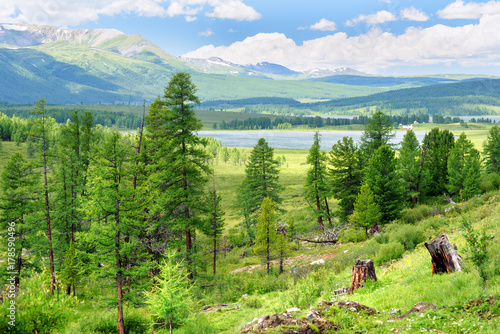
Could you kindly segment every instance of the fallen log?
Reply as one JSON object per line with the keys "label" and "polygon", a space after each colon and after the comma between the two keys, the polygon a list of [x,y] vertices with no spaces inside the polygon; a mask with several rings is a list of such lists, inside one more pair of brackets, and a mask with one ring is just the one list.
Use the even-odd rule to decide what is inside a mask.
{"label": "fallen log", "polygon": [[332,244],[332,245],[336,244],[338,240],[337,239],[333,240],[317,240],[294,237],[296,238],[292,238],[296,240],[303,241],[312,243],[325,244]]}
{"label": "fallen log", "polygon": [[377,282],[377,277],[376,277],[374,265],[372,260],[360,260],[358,259],[353,267],[352,272],[351,284],[349,293],[351,294],[357,289],[369,278]]}
{"label": "fallen log", "polygon": [[461,267],[460,262],[462,261],[461,257],[457,254],[455,245],[451,245],[446,234],[442,234],[437,237],[428,243],[426,241],[425,245],[429,252],[431,256],[432,266],[432,274],[441,273],[450,273],[456,271],[461,271]]}

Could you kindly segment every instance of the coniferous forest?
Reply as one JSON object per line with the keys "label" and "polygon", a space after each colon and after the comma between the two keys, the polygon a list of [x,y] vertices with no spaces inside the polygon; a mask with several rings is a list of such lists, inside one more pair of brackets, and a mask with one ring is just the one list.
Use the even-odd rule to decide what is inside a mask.
{"label": "coniferous forest", "polygon": [[[65,116],[53,115],[44,99],[37,101],[27,118],[3,114],[0,119],[3,167],[0,179],[1,234],[3,259],[0,268],[3,281],[8,282],[1,291],[0,333],[235,333],[353,333],[422,332],[422,328],[448,333],[494,333],[499,331],[500,301],[497,281],[500,277],[500,210],[500,127],[488,123],[488,135],[479,149],[468,137],[436,126],[419,143],[413,131],[407,131],[400,146],[393,145],[394,123],[401,121],[378,110],[370,117],[355,118],[365,128],[360,143],[347,136],[329,148],[321,147],[321,135],[316,131],[309,152],[277,152],[262,137],[252,149],[228,148],[215,139],[197,136],[203,125],[194,112],[199,101],[195,84],[188,73],[180,72],[173,76],[161,97],[154,101],[142,118],[120,118],[138,131],[133,133],[114,132],[99,119],[106,115],[75,111]],[[462,271],[450,274],[431,275],[431,257],[423,245],[445,232],[462,256]],[[350,285],[352,267],[357,259],[373,259],[379,280],[369,281],[353,294],[340,296],[334,291]],[[378,310],[378,315],[329,305],[319,311],[318,301],[351,300]],[[434,303],[434,308],[425,314],[396,319],[418,302]],[[255,327],[268,320],[260,316],[285,313],[296,322],[280,320],[266,328]],[[241,124],[230,122],[227,128],[264,127],[257,118]],[[305,120],[299,117],[274,121],[276,126]],[[305,122],[324,122],[318,117]],[[233,178],[232,170],[243,171]],[[439,116],[435,123],[446,123]]]}

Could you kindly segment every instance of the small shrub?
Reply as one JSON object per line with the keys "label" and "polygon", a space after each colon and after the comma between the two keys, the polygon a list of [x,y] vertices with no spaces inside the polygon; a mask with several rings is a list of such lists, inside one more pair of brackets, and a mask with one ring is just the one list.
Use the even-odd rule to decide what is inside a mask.
{"label": "small shrub", "polygon": [[400,243],[394,241],[387,244],[385,244],[381,245],[379,250],[375,258],[375,263],[379,264],[380,265],[388,261],[392,260],[396,260],[400,258],[403,254],[405,250],[404,246]]}
{"label": "small shrub", "polygon": [[354,242],[358,242],[366,240],[366,233],[364,229],[355,228],[351,227],[342,233],[339,238],[339,241],[343,243]]}
{"label": "small shrub", "polygon": [[500,175],[496,173],[492,173],[490,174],[484,175],[481,179],[480,183],[479,188],[483,193],[495,190],[498,190],[500,187]]}
{"label": "small shrub", "polygon": [[425,234],[423,230],[418,226],[405,225],[401,225],[397,230],[393,232],[391,236],[391,240],[398,242],[403,245],[406,250],[413,250],[417,245],[425,240]]}
{"label": "small shrub", "polygon": [[241,299],[241,303],[247,307],[257,309],[262,307],[263,303],[261,297],[254,295]]}
{"label": "small shrub", "polygon": [[389,234],[385,233],[382,233],[374,237],[374,240],[379,244],[387,244],[389,241]]}

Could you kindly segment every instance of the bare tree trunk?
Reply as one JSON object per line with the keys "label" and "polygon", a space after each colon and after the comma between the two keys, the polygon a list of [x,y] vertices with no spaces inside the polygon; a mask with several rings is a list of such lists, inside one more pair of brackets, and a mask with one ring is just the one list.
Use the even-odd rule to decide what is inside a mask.
{"label": "bare tree trunk", "polygon": [[357,289],[369,278],[374,279],[372,280],[377,281],[374,265],[372,260],[360,260],[358,259],[353,267],[352,272],[351,284],[350,289],[350,295]]}
{"label": "bare tree trunk", "polygon": [[431,256],[432,264],[432,274],[441,273],[450,273],[456,271],[461,271],[461,267],[460,263],[462,259],[457,253],[455,248],[451,245],[446,234],[442,234],[437,237],[428,243],[426,241],[425,245],[429,252]]}

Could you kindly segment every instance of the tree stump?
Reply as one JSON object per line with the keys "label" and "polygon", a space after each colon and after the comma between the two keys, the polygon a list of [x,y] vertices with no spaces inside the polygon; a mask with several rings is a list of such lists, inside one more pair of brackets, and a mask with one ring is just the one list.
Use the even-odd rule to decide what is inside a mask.
{"label": "tree stump", "polygon": [[351,284],[350,289],[350,295],[357,289],[369,278],[373,279],[374,281],[378,281],[375,272],[374,265],[372,260],[360,260],[358,259],[353,267],[352,272]]}
{"label": "tree stump", "polygon": [[432,262],[432,274],[441,273],[450,273],[456,271],[461,271],[461,267],[460,262],[462,261],[461,257],[457,254],[456,250],[456,246],[451,245],[446,234],[442,234],[437,237],[428,243],[426,241],[425,245],[429,252],[431,256]]}

